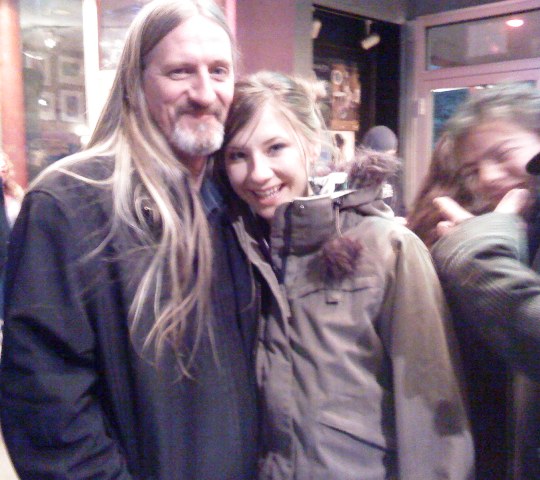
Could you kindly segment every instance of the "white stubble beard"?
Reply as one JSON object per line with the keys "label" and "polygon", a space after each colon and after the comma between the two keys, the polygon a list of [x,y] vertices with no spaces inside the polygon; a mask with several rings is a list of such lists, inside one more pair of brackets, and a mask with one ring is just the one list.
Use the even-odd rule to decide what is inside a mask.
{"label": "white stubble beard", "polygon": [[220,148],[223,142],[224,134],[224,125],[216,118],[215,122],[202,122],[198,124],[193,128],[182,126],[178,123],[176,124],[170,140],[173,147],[178,153],[193,157],[209,156]]}

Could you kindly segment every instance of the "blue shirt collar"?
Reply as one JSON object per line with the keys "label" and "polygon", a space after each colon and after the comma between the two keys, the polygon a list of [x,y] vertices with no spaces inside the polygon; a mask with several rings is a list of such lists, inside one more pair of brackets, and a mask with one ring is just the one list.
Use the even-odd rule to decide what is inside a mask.
{"label": "blue shirt collar", "polygon": [[200,195],[205,213],[208,217],[212,213],[217,210],[222,210],[223,206],[223,198],[216,184],[210,178],[205,178],[201,186],[200,191]]}

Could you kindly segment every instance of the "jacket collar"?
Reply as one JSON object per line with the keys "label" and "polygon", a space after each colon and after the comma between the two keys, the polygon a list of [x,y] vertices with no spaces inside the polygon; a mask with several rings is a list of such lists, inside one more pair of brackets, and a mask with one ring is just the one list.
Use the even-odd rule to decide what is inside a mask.
{"label": "jacket collar", "polygon": [[306,253],[320,249],[329,240],[344,233],[342,230],[347,228],[340,216],[342,211],[352,209],[363,215],[374,215],[391,218],[393,214],[390,208],[386,206],[380,197],[380,187],[357,190],[340,191],[330,195],[319,195],[298,198],[291,202],[279,206],[272,221],[271,228],[271,241],[272,251],[280,256],[284,253]]}

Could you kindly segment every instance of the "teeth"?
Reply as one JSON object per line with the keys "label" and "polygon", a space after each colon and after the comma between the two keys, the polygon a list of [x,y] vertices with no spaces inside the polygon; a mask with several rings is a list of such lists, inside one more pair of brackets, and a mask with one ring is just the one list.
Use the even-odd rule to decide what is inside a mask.
{"label": "teeth", "polygon": [[280,188],[281,187],[275,187],[273,188],[261,191],[253,191],[254,195],[260,198],[267,198],[275,195],[279,192]]}

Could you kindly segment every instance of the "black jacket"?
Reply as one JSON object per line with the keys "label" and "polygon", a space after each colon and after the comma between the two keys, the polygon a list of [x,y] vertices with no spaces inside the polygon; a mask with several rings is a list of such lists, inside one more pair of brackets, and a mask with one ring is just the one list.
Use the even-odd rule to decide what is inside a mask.
{"label": "black jacket", "polygon": [[[441,279],[456,318],[463,323],[471,342],[477,341],[489,347],[494,354],[516,372],[511,396],[513,412],[513,461],[512,470],[507,477],[500,471],[489,478],[509,478],[517,480],[538,480],[540,476],[540,277],[540,254],[537,253],[531,269],[526,266],[527,250],[522,219],[516,215],[496,213],[489,213],[465,221],[454,231],[437,242],[432,251]],[[489,403],[483,403],[483,418],[479,407],[477,419],[485,430],[480,448],[493,441],[492,427],[486,423],[486,419],[499,417],[504,425],[506,421],[505,412],[501,410],[496,397],[498,393],[485,379],[480,378],[489,390],[485,396],[491,396]],[[495,375],[498,362],[485,365],[485,359],[481,364],[481,371]],[[499,370],[499,383],[505,373]],[[471,371],[471,377],[477,384],[478,380]],[[488,478],[485,474],[477,478]],[[499,452],[504,457],[507,452]]]}
{"label": "black jacket", "polygon": [[[90,185],[63,174],[53,174],[27,195],[12,236],[7,275],[7,303],[1,378],[1,414],[3,432],[10,455],[21,479],[60,480],[94,479],[213,480],[249,479],[255,476],[257,442],[255,396],[249,341],[255,326],[250,308],[253,304],[248,271],[216,201],[211,203],[208,216],[216,236],[215,287],[213,302],[212,337],[204,335],[191,370],[192,378],[179,381],[172,352],[167,352],[158,367],[141,350],[141,339],[153,319],[150,306],[143,318],[141,333],[129,338],[127,311],[150,255],[136,246],[128,231],[118,235],[109,242],[102,243],[108,231],[112,207],[109,189]],[[110,169],[93,160],[82,174],[103,179]],[[87,256],[101,244],[100,254]],[[188,330],[186,348],[190,348],[191,334]]]}

